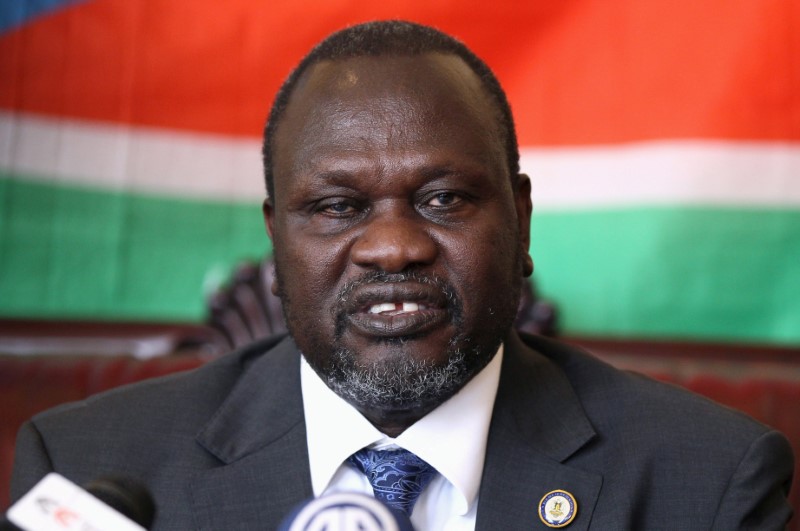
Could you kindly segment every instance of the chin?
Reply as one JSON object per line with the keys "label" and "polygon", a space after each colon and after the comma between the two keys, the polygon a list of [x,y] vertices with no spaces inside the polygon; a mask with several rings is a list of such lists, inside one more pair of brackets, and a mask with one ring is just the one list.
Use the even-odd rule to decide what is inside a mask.
{"label": "chin", "polygon": [[428,359],[420,360],[409,354],[408,344],[401,351],[372,361],[366,361],[353,351],[342,348],[333,352],[324,367],[318,367],[312,360],[308,362],[334,392],[360,410],[380,411],[384,415],[406,413],[415,411],[428,412],[453,396],[490,362],[496,353],[500,343],[500,338],[491,344],[480,347],[467,338],[454,338],[444,350],[447,354],[442,360]]}

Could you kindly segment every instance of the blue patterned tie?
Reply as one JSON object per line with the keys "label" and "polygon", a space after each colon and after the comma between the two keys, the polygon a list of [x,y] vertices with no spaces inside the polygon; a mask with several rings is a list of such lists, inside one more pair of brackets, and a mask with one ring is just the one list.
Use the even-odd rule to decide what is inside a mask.
{"label": "blue patterned tie", "polygon": [[433,467],[414,454],[404,449],[384,450],[362,449],[349,457],[348,462],[363,472],[372,486],[374,491],[375,497],[393,508],[398,509],[410,515],[417,500],[423,490],[427,486],[437,473]]}

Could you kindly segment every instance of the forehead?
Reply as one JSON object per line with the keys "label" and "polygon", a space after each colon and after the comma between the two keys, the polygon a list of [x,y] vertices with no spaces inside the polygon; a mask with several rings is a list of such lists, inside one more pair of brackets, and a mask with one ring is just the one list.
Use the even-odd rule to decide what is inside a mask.
{"label": "forehead", "polygon": [[280,179],[280,174],[301,172],[323,159],[368,153],[373,157],[377,153],[385,155],[409,156],[434,150],[452,151],[455,156],[478,159],[488,164],[505,166],[504,150],[495,109],[478,76],[459,57],[443,54],[427,54],[413,57],[361,57],[338,61],[326,61],[315,64],[306,71],[298,82],[276,133],[273,155],[276,184]]}

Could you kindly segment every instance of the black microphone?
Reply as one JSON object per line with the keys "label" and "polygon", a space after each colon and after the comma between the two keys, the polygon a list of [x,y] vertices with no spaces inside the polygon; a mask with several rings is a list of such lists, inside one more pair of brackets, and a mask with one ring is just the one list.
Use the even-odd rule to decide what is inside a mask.
{"label": "black microphone", "polygon": [[8,510],[7,517],[0,521],[0,531],[48,531],[52,529],[91,529],[97,531],[144,531],[152,525],[155,515],[155,505],[151,496],[145,487],[131,479],[119,476],[109,476],[92,480],[81,488],[55,472],[46,476]]}
{"label": "black microphone", "polygon": [[414,531],[409,518],[405,513],[391,508],[375,498],[359,493],[346,492],[326,495],[304,502],[294,509],[283,521],[277,531]]}

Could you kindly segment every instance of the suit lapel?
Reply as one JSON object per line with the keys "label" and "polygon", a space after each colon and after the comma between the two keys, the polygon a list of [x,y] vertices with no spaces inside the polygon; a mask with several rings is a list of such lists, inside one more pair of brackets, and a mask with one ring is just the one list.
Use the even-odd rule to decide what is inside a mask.
{"label": "suit lapel", "polygon": [[505,528],[512,529],[548,529],[539,518],[538,507],[543,495],[557,489],[569,491],[577,499],[578,510],[575,519],[567,528],[571,531],[587,530],[602,482],[602,475],[568,466],[565,461],[596,436],[571,385],[559,367],[546,357],[524,345],[514,332],[505,343],[502,373],[491,426],[479,498],[476,529],[480,531]]}
{"label": "suit lapel", "polygon": [[292,340],[287,338],[267,355],[262,355],[250,366],[211,420],[198,435],[197,442],[222,463],[220,465],[197,473],[192,486],[192,499],[197,526],[201,529],[274,529],[296,504],[312,496],[299,376],[299,353]]}

